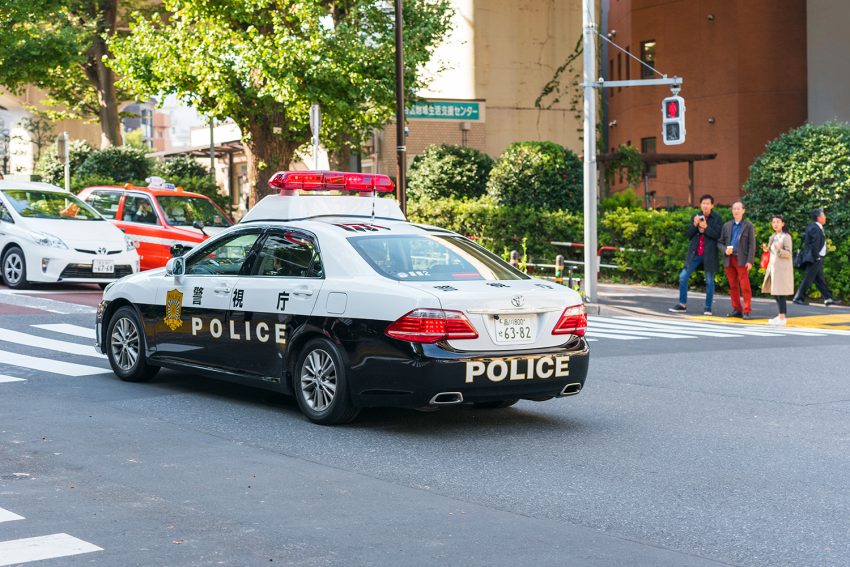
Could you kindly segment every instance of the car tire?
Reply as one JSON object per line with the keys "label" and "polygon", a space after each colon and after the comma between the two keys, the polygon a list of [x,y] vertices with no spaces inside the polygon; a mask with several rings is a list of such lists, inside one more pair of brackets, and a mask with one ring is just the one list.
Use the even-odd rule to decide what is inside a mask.
{"label": "car tire", "polygon": [[503,400],[484,402],[474,402],[473,407],[480,409],[502,409],[510,407],[517,403],[520,400],[516,399],[507,399]]}
{"label": "car tire", "polygon": [[3,255],[2,262],[2,278],[5,285],[12,289],[23,289],[27,287],[28,283],[26,277],[26,261],[23,251],[18,246],[13,246]]}
{"label": "car tire", "polygon": [[130,382],[146,382],[155,376],[161,368],[148,363],[145,354],[145,337],[143,329],[135,310],[131,307],[125,306],[118,309],[109,320],[105,341],[108,359],[115,374],[122,380]]}
{"label": "car tire", "polygon": [[336,425],[350,422],[358,415],[359,409],[354,406],[351,399],[346,368],[336,346],[326,338],[315,338],[305,344],[298,357],[293,376],[293,386],[297,402],[303,414],[312,422],[323,425]]}

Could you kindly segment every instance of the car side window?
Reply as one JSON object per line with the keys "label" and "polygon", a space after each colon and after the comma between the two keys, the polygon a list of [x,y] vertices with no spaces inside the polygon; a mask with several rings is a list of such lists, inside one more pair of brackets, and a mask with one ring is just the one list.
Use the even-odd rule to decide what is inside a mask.
{"label": "car side window", "polygon": [[322,262],[314,237],[300,232],[285,230],[275,230],[269,232],[258,254],[254,275],[280,277],[306,277],[319,278],[324,277]]}
{"label": "car side window", "polygon": [[14,223],[14,221],[10,214],[8,210],[2,202],[0,202],[0,221],[6,221],[4,222]]}
{"label": "car side window", "polygon": [[157,216],[150,199],[144,196],[135,196],[127,195],[124,206],[123,215],[124,222],[133,222],[145,224],[158,224]]}
{"label": "car side window", "polygon": [[253,263],[252,250],[259,236],[259,231],[253,231],[248,233],[242,232],[232,235],[228,238],[222,239],[207,245],[191,255],[186,262],[186,275],[222,275],[233,276],[243,274],[248,270]]}
{"label": "car side window", "polygon": [[94,191],[87,197],[86,202],[106,218],[111,220],[116,218],[119,204],[121,196],[121,192],[109,191]]}

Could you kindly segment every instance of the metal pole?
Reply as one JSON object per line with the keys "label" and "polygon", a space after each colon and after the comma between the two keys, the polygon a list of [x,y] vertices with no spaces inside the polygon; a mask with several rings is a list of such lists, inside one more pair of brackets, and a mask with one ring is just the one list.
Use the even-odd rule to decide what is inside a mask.
{"label": "metal pole", "polygon": [[403,23],[402,0],[395,0],[395,40],[396,108],[397,175],[397,191],[399,206],[406,215],[406,152],[405,125],[405,113],[403,49]]}
{"label": "metal pole", "polygon": [[70,171],[69,148],[69,138],[67,132],[63,132],[64,146],[64,166],[65,188],[66,192],[70,192]]}
{"label": "metal pole", "polygon": [[592,83],[597,82],[596,41],[596,27],[593,22],[595,15],[595,0],[583,0],[583,65],[584,93],[584,176],[584,262],[585,298],[588,303],[597,300],[597,228],[596,209],[597,185],[596,154],[596,93]]}
{"label": "metal pole", "polygon": [[209,149],[210,161],[210,175],[213,180],[215,179],[215,155],[214,132],[214,118],[210,117],[210,145]]}

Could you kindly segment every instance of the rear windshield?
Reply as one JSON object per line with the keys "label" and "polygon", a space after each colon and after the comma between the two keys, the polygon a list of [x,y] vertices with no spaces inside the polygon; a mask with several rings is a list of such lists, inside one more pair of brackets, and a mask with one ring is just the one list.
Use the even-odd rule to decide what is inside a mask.
{"label": "rear windshield", "polygon": [[195,221],[203,222],[205,226],[220,227],[227,227],[232,225],[225,215],[207,199],[198,197],[170,196],[161,196],[156,198],[165,214],[168,224],[174,226],[192,226]]}
{"label": "rear windshield", "polygon": [[357,252],[381,275],[399,281],[429,282],[434,281],[498,280],[530,279],[529,277],[487,250],[467,239],[454,235],[430,235],[359,236],[348,239]]}
{"label": "rear windshield", "polygon": [[100,214],[78,198],[70,193],[39,190],[23,189],[19,190],[7,190],[3,191],[12,206],[22,217],[46,219],[73,220],[103,220]]}

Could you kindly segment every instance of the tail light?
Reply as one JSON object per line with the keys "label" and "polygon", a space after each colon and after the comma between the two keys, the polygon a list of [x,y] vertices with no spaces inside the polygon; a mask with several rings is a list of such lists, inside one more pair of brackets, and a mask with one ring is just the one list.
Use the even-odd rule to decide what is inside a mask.
{"label": "tail light", "polygon": [[578,336],[584,336],[587,326],[587,314],[584,304],[567,307],[552,331],[552,335],[563,335],[570,334]]}
{"label": "tail light", "polygon": [[397,320],[386,329],[385,334],[390,337],[406,341],[424,343],[434,343],[445,340],[456,339],[473,339],[478,338],[478,334],[466,316],[461,312],[457,311],[434,309],[415,309]]}

